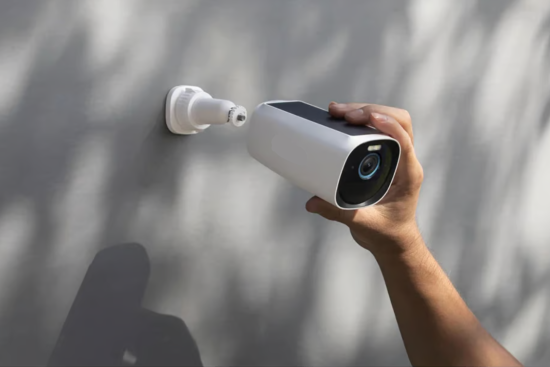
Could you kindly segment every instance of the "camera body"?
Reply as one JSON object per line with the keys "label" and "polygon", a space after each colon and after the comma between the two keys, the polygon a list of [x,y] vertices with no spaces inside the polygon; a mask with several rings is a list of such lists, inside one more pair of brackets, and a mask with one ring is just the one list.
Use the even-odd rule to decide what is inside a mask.
{"label": "camera body", "polygon": [[332,118],[327,111],[301,101],[271,101],[260,104],[251,115],[247,139],[247,146],[250,155],[264,165],[301,188],[342,209],[352,210],[376,204],[385,196],[391,185],[398,165],[401,151],[399,144],[396,140],[371,127],[351,125],[343,121]]}

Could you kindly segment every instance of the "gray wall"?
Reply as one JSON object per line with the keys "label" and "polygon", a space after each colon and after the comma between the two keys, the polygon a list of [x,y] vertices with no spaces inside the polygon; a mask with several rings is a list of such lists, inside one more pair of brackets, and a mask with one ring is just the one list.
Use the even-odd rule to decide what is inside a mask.
{"label": "gray wall", "polygon": [[550,190],[550,79],[550,1],[444,1],[436,0],[328,2],[250,1],[1,1],[0,6],[0,364],[46,364],[90,261],[100,249],[123,242],[138,242],[147,249],[151,263],[151,276],[144,302],[146,308],[183,319],[196,341],[205,365],[389,365],[408,364],[382,278],[371,255],[354,244],[345,228],[305,213],[304,204],[310,195],[295,188],[248,157],[244,144],[245,128],[217,127],[193,137],[171,136],[163,125],[163,102],[169,88],[181,84],[198,85],[218,97],[231,99],[250,108],[267,99],[303,99],[323,107],[331,101],[365,101],[408,108],[414,119],[417,150],[426,174],[418,215],[425,239],[481,322],[525,364],[550,364]]}

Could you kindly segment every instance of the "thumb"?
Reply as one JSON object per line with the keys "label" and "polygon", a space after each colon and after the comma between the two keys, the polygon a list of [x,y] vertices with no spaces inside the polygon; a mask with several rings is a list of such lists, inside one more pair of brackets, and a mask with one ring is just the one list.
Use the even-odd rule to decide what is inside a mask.
{"label": "thumb", "polygon": [[306,204],[306,210],[311,213],[318,214],[327,219],[332,221],[336,221],[347,225],[350,224],[353,218],[354,211],[348,211],[340,209],[329,203],[323,200],[318,197],[312,197]]}

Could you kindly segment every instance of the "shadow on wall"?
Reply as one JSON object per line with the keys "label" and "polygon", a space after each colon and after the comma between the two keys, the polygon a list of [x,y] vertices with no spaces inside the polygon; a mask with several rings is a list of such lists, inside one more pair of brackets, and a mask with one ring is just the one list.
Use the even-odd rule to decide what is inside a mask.
{"label": "shadow on wall", "polygon": [[99,252],[89,267],[65,322],[48,364],[52,366],[116,366],[121,365],[154,366],[202,366],[198,348],[185,323],[180,319],[172,316],[162,315],[142,308],[141,303],[146,289],[150,271],[150,262],[145,248],[138,244],[124,244],[111,247]]}

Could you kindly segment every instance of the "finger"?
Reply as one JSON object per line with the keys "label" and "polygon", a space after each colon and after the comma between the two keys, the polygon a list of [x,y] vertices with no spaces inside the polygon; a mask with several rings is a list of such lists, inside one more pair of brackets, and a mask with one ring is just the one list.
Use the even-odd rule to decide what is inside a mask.
{"label": "finger", "polygon": [[412,142],[410,137],[401,124],[399,124],[397,120],[391,116],[390,116],[374,112],[370,114],[369,119],[370,125],[374,127],[384,134],[388,135],[398,141],[400,145],[403,152],[406,153],[413,151],[413,147]]}
{"label": "finger", "polygon": [[376,113],[388,116],[393,118],[400,124],[410,137],[410,141],[414,144],[414,140],[412,124],[410,114],[406,110],[385,106],[368,104],[357,109],[346,112],[344,117],[349,123],[356,124],[368,124],[371,114]]}
{"label": "finger", "polygon": [[412,142],[410,137],[402,126],[393,117],[376,113],[371,113],[371,125],[383,133],[388,135],[398,141],[401,147],[401,162],[397,169],[395,180],[396,183],[417,183],[422,181],[422,170],[417,160]]}
{"label": "finger", "polygon": [[329,203],[323,200],[318,197],[312,197],[306,204],[306,210],[311,213],[318,214],[327,219],[332,221],[336,221],[344,224],[351,225],[354,215],[354,211],[349,211],[340,209]]}
{"label": "finger", "polygon": [[367,104],[365,103],[341,103],[331,102],[331,104],[329,104],[329,112],[333,117],[338,118],[344,118],[346,113],[367,106]]}

